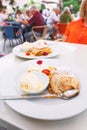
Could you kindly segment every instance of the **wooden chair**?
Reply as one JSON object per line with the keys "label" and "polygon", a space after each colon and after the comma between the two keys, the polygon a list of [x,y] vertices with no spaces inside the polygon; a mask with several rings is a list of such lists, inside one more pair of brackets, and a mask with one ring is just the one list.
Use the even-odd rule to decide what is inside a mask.
{"label": "wooden chair", "polygon": [[[44,26],[36,26],[32,27],[32,32],[35,39],[35,40],[44,39],[46,35],[48,30],[48,26],[46,25],[42,25]],[[42,28],[43,30],[41,36],[37,36],[34,31],[34,29],[38,29],[36,28]]]}

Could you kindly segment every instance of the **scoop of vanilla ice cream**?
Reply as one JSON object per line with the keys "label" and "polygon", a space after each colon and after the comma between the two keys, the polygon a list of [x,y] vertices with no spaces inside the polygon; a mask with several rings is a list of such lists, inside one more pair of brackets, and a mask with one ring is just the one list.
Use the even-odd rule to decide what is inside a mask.
{"label": "scoop of vanilla ice cream", "polygon": [[48,47],[48,46],[44,40],[38,40],[35,46],[38,48]]}
{"label": "scoop of vanilla ice cream", "polygon": [[30,51],[28,50],[32,47],[29,42],[24,42],[21,46],[21,50],[24,51]]}
{"label": "scoop of vanilla ice cream", "polygon": [[37,91],[41,89],[42,87],[43,86],[38,77],[35,73],[30,72],[30,73],[25,74],[21,79],[20,81],[20,85],[22,89],[23,90],[27,92],[32,91]]}

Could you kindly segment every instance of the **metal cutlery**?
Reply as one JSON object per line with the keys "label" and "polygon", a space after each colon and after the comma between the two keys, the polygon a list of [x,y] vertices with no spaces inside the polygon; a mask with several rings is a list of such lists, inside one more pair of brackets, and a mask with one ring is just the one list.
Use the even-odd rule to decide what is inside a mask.
{"label": "metal cutlery", "polygon": [[0,100],[25,100],[26,98],[26,100],[30,99],[34,99],[47,98],[55,98],[66,99],[70,99],[78,95],[80,91],[77,89],[76,90],[74,89],[70,90],[68,90],[61,94],[56,95],[58,94],[49,94],[51,93],[43,94],[33,95],[25,94],[21,95],[9,96],[0,96]]}

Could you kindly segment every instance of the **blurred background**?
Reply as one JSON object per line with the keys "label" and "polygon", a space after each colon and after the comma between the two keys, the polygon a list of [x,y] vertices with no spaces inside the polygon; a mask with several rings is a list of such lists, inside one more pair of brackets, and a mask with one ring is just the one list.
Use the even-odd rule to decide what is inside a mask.
{"label": "blurred background", "polygon": [[0,8],[4,7],[7,11],[9,13],[14,13],[14,11],[18,10],[16,9],[21,9],[22,11],[26,11],[24,10],[32,5],[37,5],[39,9],[44,10],[42,9],[49,8],[51,10],[56,6],[60,6],[61,10],[62,9],[66,6],[73,5],[75,15],[77,12],[78,12],[80,4],[82,0],[0,0]]}

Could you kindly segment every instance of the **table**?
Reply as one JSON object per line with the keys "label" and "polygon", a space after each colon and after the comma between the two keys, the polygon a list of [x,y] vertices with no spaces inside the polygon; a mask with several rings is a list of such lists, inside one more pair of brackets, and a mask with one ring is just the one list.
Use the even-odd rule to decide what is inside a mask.
{"label": "table", "polygon": [[[6,121],[6,122],[11,124],[12,125],[22,130],[45,130],[43,129],[48,130],[87,130],[87,110],[86,110],[80,114],[76,116],[66,119],[54,121],[46,121],[30,118],[24,116],[14,111],[6,104],[2,101],[0,101],[0,118],[2,121]],[[55,57],[55,59],[59,59],[58,58],[64,61],[69,65],[74,67],[75,66],[73,65],[78,66],[78,70],[82,73],[84,73],[85,80],[84,78],[84,81],[86,85],[87,69],[87,59],[86,61],[87,53],[87,46],[85,45],[81,45],[65,43],[61,43],[55,44],[54,42],[56,49],[59,45],[60,47],[60,55]],[[15,54],[12,53],[0,59],[0,77],[3,72],[4,69],[8,70],[7,69],[23,62],[27,60],[25,59],[19,58],[13,55]],[[4,80],[4,77],[3,78]]]}

